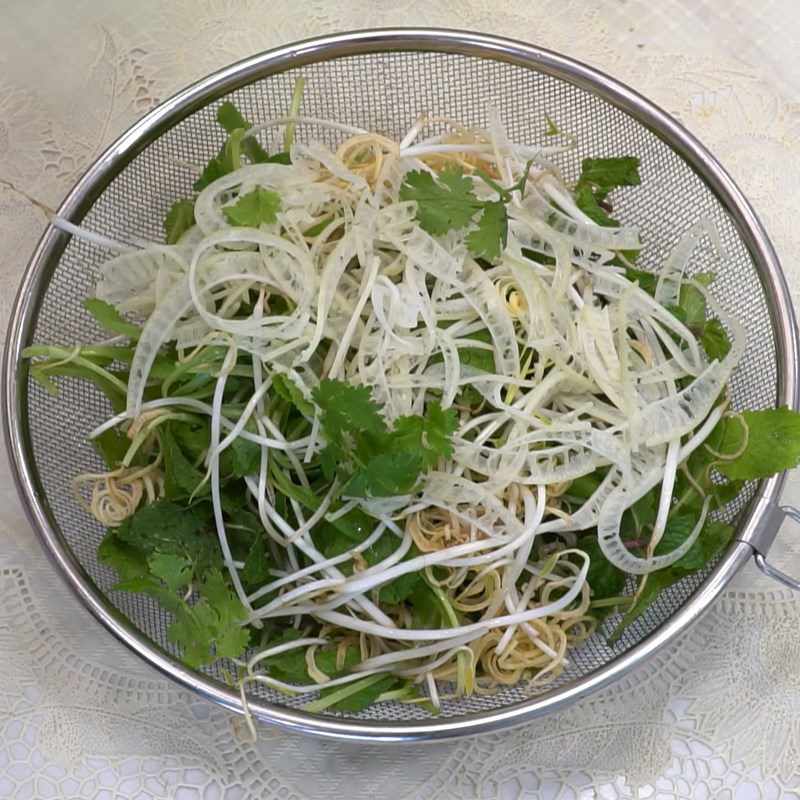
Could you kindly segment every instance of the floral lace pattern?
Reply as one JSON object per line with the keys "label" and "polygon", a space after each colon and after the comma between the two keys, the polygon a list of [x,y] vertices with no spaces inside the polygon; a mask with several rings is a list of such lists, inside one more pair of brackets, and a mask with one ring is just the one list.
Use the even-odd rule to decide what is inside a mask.
{"label": "floral lace pattern", "polygon": [[[368,747],[320,741],[265,730],[254,746],[236,743],[229,713],[196,698],[156,674],[110,638],[73,600],[44,559],[15,496],[7,465],[2,461],[0,482],[0,796],[20,798],[365,798],[710,798],[800,798],[800,596],[781,590],[748,565],[704,618],[668,649],[605,691],[521,729],[460,742],[402,747]],[[312,35],[355,28],[401,25],[447,26],[489,31],[527,40],[587,61],[638,89],[677,117],[717,155],[748,195],[773,239],[796,299],[800,299],[800,118],[800,63],[797,59],[800,11],[792,0],[768,0],[756,10],[744,0],[670,0],[657,6],[635,0],[540,0],[404,0],[397,3],[349,0],[335,5],[321,0],[175,0],[169,2],[52,4],[36,0],[5,12],[0,42],[0,217],[0,313],[3,332],[16,286],[46,220],[13,186],[54,206],[103,147],[160,100],[212,70],[263,49]],[[784,529],[771,558],[780,568],[800,574],[800,544]],[[786,502],[800,500],[800,481],[794,476],[786,489]],[[51,58],[68,48],[69,59]]]}

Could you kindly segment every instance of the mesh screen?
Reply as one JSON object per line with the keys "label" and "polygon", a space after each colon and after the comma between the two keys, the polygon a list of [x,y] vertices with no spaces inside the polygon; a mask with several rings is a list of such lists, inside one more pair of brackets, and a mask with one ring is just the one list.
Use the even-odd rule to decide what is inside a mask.
{"label": "mesh screen", "polygon": [[[646,245],[639,264],[651,269],[660,263],[682,232],[701,217],[714,219],[729,257],[722,265],[710,251],[695,263],[696,270],[711,269],[719,274],[713,290],[721,305],[747,323],[750,334],[746,356],[731,385],[734,407],[766,408],[776,403],[777,370],[775,345],[763,289],[755,265],[724,208],[689,166],[667,145],[630,116],[585,90],[526,68],[469,56],[426,53],[351,56],[301,69],[308,82],[303,108],[306,114],[352,123],[396,138],[403,135],[421,111],[455,118],[467,124],[484,123],[488,104],[499,108],[512,138],[527,144],[545,143],[545,113],[578,138],[578,150],[558,157],[557,162],[568,178],[577,176],[582,156],[639,155],[643,186],[617,192],[616,214],[640,226]],[[105,594],[117,577],[97,562],[96,551],[104,530],[78,508],[71,495],[70,482],[75,474],[102,466],[86,438],[87,432],[110,414],[107,402],[91,385],[65,380],[62,396],[54,399],[33,383],[30,387],[30,426],[37,469],[57,521],[78,560]],[[195,113],[153,143],[114,179],[85,218],[85,226],[122,241],[162,237],[162,220],[174,200],[191,195],[192,174],[179,163],[203,164],[216,153],[225,136],[214,120],[216,103]],[[92,291],[97,268],[110,254],[74,238],[66,249],[46,291],[34,337],[37,343],[93,341],[101,333],[80,303]],[[571,653],[570,665],[555,685],[565,685],[604,666],[668,620],[702,583],[710,568],[666,590],[643,618],[631,627],[612,650],[602,634],[596,634]],[[230,96],[248,119],[259,120],[285,113],[297,73],[292,70],[249,85]],[[111,593],[111,601],[148,636],[166,650],[172,650],[165,635],[168,617],[154,602],[143,596]],[[527,698],[525,686],[517,685],[493,695],[446,701],[439,719],[503,707]],[[425,718],[428,712],[403,704],[382,704],[354,716],[364,719],[395,721]],[[251,698],[297,708],[309,699],[293,699],[263,687],[254,687]],[[296,135],[336,144],[339,134],[301,124]],[[206,669],[210,677],[221,678],[224,662]],[[742,509],[750,497],[745,491],[729,516]]]}

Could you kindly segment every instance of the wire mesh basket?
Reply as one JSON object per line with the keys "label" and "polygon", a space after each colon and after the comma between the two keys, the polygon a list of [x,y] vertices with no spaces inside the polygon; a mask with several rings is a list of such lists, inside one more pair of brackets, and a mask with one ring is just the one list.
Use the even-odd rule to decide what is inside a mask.
{"label": "wire mesh basket", "polygon": [[[530,146],[545,143],[545,113],[577,137],[577,148],[556,158],[567,180],[576,178],[583,156],[637,155],[641,161],[642,187],[622,195],[614,213],[639,227],[646,245],[636,266],[654,270],[688,227],[703,216],[715,222],[728,257],[715,282],[715,296],[723,308],[748,325],[749,347],[730,385],[733,407],[764,408],[797,404],[796,333],[788,292],[774,253],[758,220],[735,185],[707,151],[673,120],[637,94],[596,71],[548,51],[508,40],[461,32],[411,29],[361,32],[306,41],[248,59],[199,82],[158,107],[111,146],[73,190],[58,213],[119,241],[162,238],[162,220],[173,201],[191,194],[192,174],[176,167],[181,162],[201,164],[217,153],[223,135],[215,122],[215,110],[223,100],[232,100],[249,120],[283,115],[297,76],[307,78],[304,114],[347,122],[399,139],[421,111],[483,125],[489,105],[498,108],[512,139]],[[239,691],[222,679],[231,666],[222,661],[194,672],[183,665],[165,636],[169,617],[150,597],[109,591],[117,577],[97,561],[97,547],[105,531],[75,504],[69,485],[73,475],[101,466],[86,434],[111,411],[102,395],[90,385],[65,379],[61,396],[54,399],[29,379],[19,352],[30,343],[90,341],[101,333],[81,302],[92,292],[99,267],[110,255],[101,248],[51,228],[39,243],[17,298],[5,354],[5,422],[17,483],[35,529],[63,575],[93,614],[134,651],[171,677],[233,710],[243,709]],[[762,561],[784,514],[777,504],[783,475],[745,489],[729,510],[738,535],[718,562],[670,587],[611,649],[600,630],[571,651],[569,667],[551,684],[534,695],[522,683],[491,694],[444,700],[439,715],[399,702],[380,703],[356,714],[303,712],[304,697],[290,697],[259,684],[248,687],[248,707],[259,719],[322,735],[373,740],[405,740],[463,735],[519,723],[562,706],[610,681],[649,656],[696,619],[755,550]],[[298,124],[297,136],[338,145],[337,131]]]}

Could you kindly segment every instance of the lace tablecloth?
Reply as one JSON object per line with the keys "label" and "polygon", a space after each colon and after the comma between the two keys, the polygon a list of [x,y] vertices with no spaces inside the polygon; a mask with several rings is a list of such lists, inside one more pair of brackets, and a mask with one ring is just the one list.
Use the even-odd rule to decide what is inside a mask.
{"label": "lace tablecloth", "polygon": [[[54,574],[23,515],[3,458],[0,481],[0,797],[29,798],[454,798],[800,798],[800,597],[769,583],[748,565],[707,615],[673,646],[612,688],[520,730],[456,743],[381,748],[323,742],[265,730],[255,746],[235,743],[229,714],[182,691],[145,666],[93,622]],[[369,0],[74,0],[66,2],[3,3],[0,32],[0,176],[54,207],[102,147],[154,105],[185,84],[231,61],[287,41],[332,31],[401,24],[462,27],[504,34],[534,42],[594,64],[643,92],[678,118],[718,156],[752,200],[778,250],[795,296],[800,292],[800,9],[796,0],[662,0],[401,0],[392,3]],[[0,312],[4,324],[25,263],[45,225],[41,212],[4,184],[0,186]],[[773,558],[783,569],[800,575],[799,535],[787,525]],[[800,500],[800,480],[792,475],[785,500]]]}

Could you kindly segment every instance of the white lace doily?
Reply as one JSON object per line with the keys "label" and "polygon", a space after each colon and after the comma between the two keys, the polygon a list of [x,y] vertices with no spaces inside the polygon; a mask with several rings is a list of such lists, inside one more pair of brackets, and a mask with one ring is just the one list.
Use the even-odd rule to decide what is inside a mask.
{"label": "white lace doily", "polygon": [[[749,565],[709,613],[672,647],[612,688],[518,731],[461,742],[400,747],[351,746],[265,732],[255,746],[236,745],[227,713],[188,694],[147,668],[94,623],[57,579],[24,518],[3,458],[0,483],[0,797],[29,798],[342,798],[654,798],[753,798],[800,798],[800,597],[771,584]],[[760,214],[781,258],[796,300],[800,290],[800,7],[795,0],[662,0],[402,0],[384,3],[373,0],[75,0],[69,3],[31,0],[3,4],[0,32],[0,176],[53,206],[103,147],[156,103],[187,83],[231,61],[290,40],[346,29],[403,24],[471,28],[522,38],[592,63],[643,92],[686,124],[730,170]],[[0,315],[3,329],[25,263],[45,225],[40,211],[0,184]],[[798,532],[785,526],[772,559],[785,570],[800,575]],[[786,501],[800,501],[800,478],[790,478]]]}

